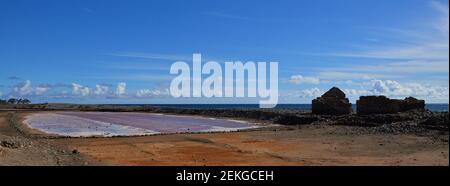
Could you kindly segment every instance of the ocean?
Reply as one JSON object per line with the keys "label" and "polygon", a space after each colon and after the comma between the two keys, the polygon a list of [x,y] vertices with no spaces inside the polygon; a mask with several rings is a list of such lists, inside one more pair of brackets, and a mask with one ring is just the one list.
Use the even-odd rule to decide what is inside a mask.
{"label": "ocean", "polygon": [[[236,109],[255,108],[259,108],[259,104],[159,104],[153,106],[157,106],[169,107],[182,108],[191,108],[212,109]],[[274,108],[277,109],[290,109],[309,110],[312,108],[311,104],[279,104]],[[426,109],[437,112],[444,112],[449,110],[449,104],[426,104]],[[356,110],[356,106],[354,103],[352,106],[354,110]]]}

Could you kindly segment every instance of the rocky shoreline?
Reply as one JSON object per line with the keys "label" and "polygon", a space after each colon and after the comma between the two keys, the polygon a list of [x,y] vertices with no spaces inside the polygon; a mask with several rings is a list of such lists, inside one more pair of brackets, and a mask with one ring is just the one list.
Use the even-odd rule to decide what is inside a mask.
{"label": "rocky shoreline", "polygon": [[[338,116],[328,115],[314,115],[309,111],[242,109],[183,109],[160,107],[148,107],[133,110],[133,112],[152,112],[170,114],[191,114],[214,117],[237,117],[246,118],[250,116],[254,118],[265,119],[265,122],[277,122],[270,117],[274,116],[281,121],[289,121],[293,124],[236,132],[161,135],[133,137],[89,138],[49,138],[17,130],[21,119],[33,112],[21,111],[6,113],[0,111],[0,165],[232,165],[259,165],[264,162],[268,165],[421,165],[448,165],[448,112],[440,113],[426,111],[420,112],[413,111],[395,114],[365,115],[350,114]],[[131,111],[126,110],[106,108],[94,110],[87,109],[83,111]],[[299,118],[304,124],[292,122]],[[217,153],[222,154],[217,160]],[[314,121],[308,121],[304,118],[309,118]],[[248,116],[244,113],[253,113]]]}
{"label": "rocky shoreline", "polygon": [[[414,165],[418,164],[433,165],[448,162],[449,112],[434,112],[426,110],[412,110],[390,114],[358,114],[354,112],[342,115],[333,115],[315,114],[310,110],[276,109],[216,109],[182,108],[155,106],[79,105],[67,105],[56,107],[50,104],[44,107],[32,108],[33,104],[23,108],[0,113],[4,118],[0,125],[0,165],[101,165],[105,164],[132,165],[143,165],[125,161],[128,159],[139,158],[148,165],[168,165],[181,164],[188,161],[190,165],[197,165],[198,161],[190,162],[191,156],[181,156],[186,153],[204,152],[207,146],[199,146],[199,140],[189,141],[190,138],[202,136],[200,141],[207,141],[207,145],[215,141],[226,140],[217,144],[227,144],[220,152],[229,152],[230,156],[222,156],[226,159],[210,163],[214,165],[227,165],[221,163],[232,161],[226,158],[240,157],[244,154],[238,152],[252,152],[252,158],[259,157],[270,165],[299,165],[305,162],[296,160],[306,152],[315,154],[307,157],[312,160],[306,164],[315,165],[323,164],[323,158],[329,158],[328,163],[333,163],[336,157],[345,158],[347,153],[369,153],[361,157],[363,162],[354,161],[354,156],[336,165],[350,164],[361,165],[365,163],[371,164],[394,165]],[[145,112],[180,115],[191,115],[252,121],[262,123],[275,123],[281,126],[230,133],[200,134],[180,134],[139,137],[85,138],[60,138],[36,137],[23,132],[17,128],[18,121],[12,121],[14,114],[20,118],[32,113],[41,112],[57,112],[60,111],[127,112]],[[160,147],[178,144],[178,141],[183,141],[182,145],[176,147],[181,153],[175,153],[176,158],[186,158],[181,161],[154,160],[163,157],[168,157],[163,153],[172,153],[171,149],[155,152],[152,145],[144,150],[161,155],[141,156],[142,148],[123,149],[135,153],[122,157],[118,151],[120,144],[130,144],[130,141],[137,144],[146,142],[159,143],[164,142]],[[289,153],[282,154],[284,161],[280,162],[279,155],[275,157],[265,154],[255,153],[261,151],[251,151],[258,146],[248,146],[248,141],[258,143],[264,143],[271,148],[270,152],[280,154],[279,148],[285,144],[298,145],[299,147],[285,149],[297,155],[293,156]],[[378,157],[377,153],[391,154],[393,150],[401,154],[381,160]],[[324,148],[327,153],[337,151],[332,155],[325,155],[315,147]],[[184,152],[187,142],[193,148],[192,152]],[[239,150],[229,149],[229,143],[239,147]],[[242,162],[254,165],[247,159],[243,158]],[[97,143],[109,143],[98,147]],[[104,157],[116,157],[114,161]],[[411,158],[412,151],[417,153]],[[303,145],[309,145],[307,150]],[[364,159],[368,156],[374,159]],[[169,139],[174,141],[165,143]],[[336,151],[336,147],[343,150]],[[102,162],[107,160],[112,162]]]}
{"label": "rocky shoreline", "polygon": [[448,135],[449,127],[449,112],[434,112],[427,110],[413,110],[390,114],[357,114],[353,112],[349,114],[341,115],[331,115],[315,114],[308,110],[274,109],[212,109],[190,108],[181,108],[166,106],[124,106],[102,105],[83,105],[75,106],[74,105],[65,108],[51,109],[40,109],[40,111],[78,111],[101,112],[143,112],[180,115],[190,115],[219,118],[224,118],[244,120],[253,122],[277,124],[289,127],[290,126],[313,125],[324,126],[335,125],[352,127],[363,133],[400,134],[410,133],[419,135],[434,136],[437,132],[440,135]]}
{"label": "rocky shoreline", "polygon": [[72,105],[64,108],[56,108],[48,107],[41,109],[27,108],[36,111],[87,111],[110,112],[145,112],[167,114],[204,116],[209,117],[239,119],[285,125],[304,125],[322,123],[337,125],[341,125],[365,127],[395,126],[400,125],[406,126],[405,129],[410,128],[421,128],[424,130],[429,130],[449,131],[449,112],[434,112],[427,110],[412,110],[403,112],[388,114],[357,114],[353,112],[345,115],[333,115],[315,114],[308,110],[272,109],[212,109],[190,108],[180,108],[164,106],[124,106],[102,105]]}
{"label": "rocky shoreline", "polygon": [[114,112],[143,112],[169,114],[204,116],[218,118],[228,118],[284,125],[300,125],[319,124],[370,127],[383,132],[390,133],[399,133],[416,132],[421,133],[428,130],[433,130],[447,132],[449,131],[449,112],[433,112],[425,109],[425,101],[417,99],[412,97],[408,97],[403,100],[391,99],[384,96],[361,96],[357,103],[357,107],[356,112],[353,112],[350,102],[343,91],[336,87],[333,87],[321,96],[312,101],[312,110],[282,109],[239,109],[235,108],[231,109],[181,108],[166,106],[157,106],[145,105],[141,106],[119,105],[87,105],[65,104],[48,104],[18,105],[12,109],[34,110],[43,111],[81,111]]}

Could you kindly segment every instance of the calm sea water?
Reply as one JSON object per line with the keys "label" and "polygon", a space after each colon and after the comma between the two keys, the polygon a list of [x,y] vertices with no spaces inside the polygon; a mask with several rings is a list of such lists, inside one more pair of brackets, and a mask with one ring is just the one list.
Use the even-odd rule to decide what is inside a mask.
{"label": "calm sea water", "polygon": [[[175,104],[171,105],[159,104],[155,106],[159,106],[169,107],[182,108],[196,108],[209,109],[207,108],[216,109],[231,109],[235,108],[239,109],[252,108],[259,108],[259,104]],[[311,104],[279,104],[274,108],[277,109],[293,109],[306,110],[310,110],[311,108]],[[449,104],[426,104],[426,109],[433,111],[439,112],[448,111],[449,109]],[[356,110],[356,105],[352,105],[353,109]]]}

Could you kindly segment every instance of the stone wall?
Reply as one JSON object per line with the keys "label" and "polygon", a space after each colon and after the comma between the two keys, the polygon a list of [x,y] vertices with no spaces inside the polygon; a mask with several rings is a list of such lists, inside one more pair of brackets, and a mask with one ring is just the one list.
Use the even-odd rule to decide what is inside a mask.
{"label": "stone wall", "polygon": [[402,101],[400,106],[400,110],[401,112],[411,110],[424,110],[425,108],[425,101],[423,100],[419,100],[413,97],[408,97],[403,100]]}
{"label": "stone wall", "polygon": [[359,100],[357,100],[357,114],[392,114],[405,111],[412,110],[424,110],[425,104],[424,100],[419,100],[413,97],[409,97],[403,100],[391,99],[384,96],[361,96]]}

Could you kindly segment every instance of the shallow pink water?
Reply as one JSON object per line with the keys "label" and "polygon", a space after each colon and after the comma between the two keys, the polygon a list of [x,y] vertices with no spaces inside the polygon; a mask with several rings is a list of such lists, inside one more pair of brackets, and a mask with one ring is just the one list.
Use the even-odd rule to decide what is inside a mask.
{"label": "shallow pink water", "polygon": [[148,113],[114,112],[61,112],[56,114],[38,114],[32,115],[27,118],[26,123],[32,127],[50,133],[71,136],[84,136],[101,135],[106,136],[129,135],[142,135],[164,133],[197,132],[222,131],[235,131],[240,129],[255,128],[258,126],[247,122],[191,116],[185,116],[167,115]]}

